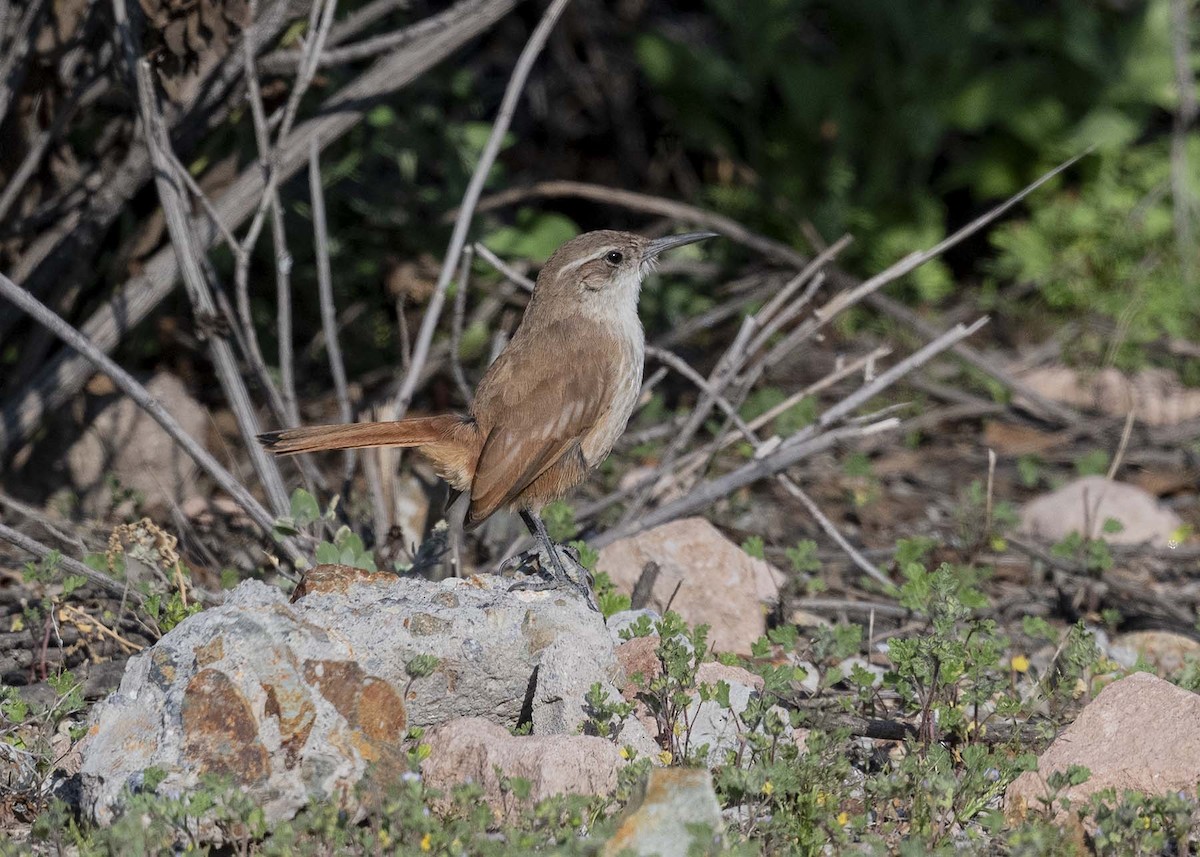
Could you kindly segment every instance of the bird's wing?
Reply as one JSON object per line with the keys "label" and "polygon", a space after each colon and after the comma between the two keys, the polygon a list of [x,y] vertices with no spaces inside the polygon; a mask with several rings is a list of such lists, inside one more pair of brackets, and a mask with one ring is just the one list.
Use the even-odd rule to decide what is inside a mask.
{"label": "bird's wing", "polygon": [[564,456],[576,454],[581,439],[602,418],[612,402],[615,363],[612,345],[582,323],[549,325],[535,337],[514,338],[480,383],[473,412],[490,422],[472,482],[469,523],[478,523],[517,497],[528,486]]}

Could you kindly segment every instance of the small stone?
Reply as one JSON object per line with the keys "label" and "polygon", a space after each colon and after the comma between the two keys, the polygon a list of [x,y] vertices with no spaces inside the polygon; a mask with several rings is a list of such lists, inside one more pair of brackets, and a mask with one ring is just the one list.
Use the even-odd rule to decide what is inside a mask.
{"label": "small stone", "polygon": [[1195,659],[1200,649],[1200,642],[1190,637],[1167,631],[1148,630],[1124,633],[1117,636],[1107,648],[1109,656],[1127,669],[1133,668],[1139,659],[1155,669],[1159,676],[1165,678],[1178,673],[1187,663],[1189,659]]}
{"label": "small stone", "polygon": [[600,684],[603,692],[609,700],[620,701],[621,695],[613,681],[621,671],[611,651],[587,651],[580,649],[574,641],[561,636],[541,652],[531,713],[534,733],[549,735],[576,735],[587,717],[584,707],[585,698],[594,684]]}
{"label": "small stone", "polygon": [[843,681],[847,680],[856,667],[869,673],[873,676],[871,687],[878,688],[882,686],[886,670],[882,667],[871,663],[861,656],[850,656],[837,665],[843,677]]}
{"label": "small stone", "polygon": [[[725,681],[729,686],[728,707],[723,706],[717,699],[702,700],[699,693],[693,695],[687,711],[686,721],[690,726],[687,734],[685,750],[689,756],[704,752],[699,760],[711,768],[726,764],[730,753],[736,753],[742,745],[745,728],[742,717],[752,698],[758,694],[763,686],[763,679],[740,668],[705,663],[697,672],[697,685],[707,684],[715,688],[718,681]],[[781,712],[785,733],[790,732],[790,723],[786,712]]]}
{"label": "small stone", "polygon": [[662,674],[662,665],[656,653],[659,643],[658,637],[642,637],[632,639],[620,644],[615,651],[615,655],[624,676],[624,682],[621,687],[624,696],[632,701],[639,688],[633,677],[640,675],[642,679],[641,684],[646,685]]}
{"label": "small stone", "polygon": [[[430,730],[422,740],[432,751],[420,768],[428,786],[448,795],[455,785],[474,782],[483,789],[485,800],[497,821],[511,820],[541,800],[564,794],[607,795],[614,793],[618,783],[618,774],[624,763],[617,747],[606,739],[582,735],[513,736],[504,727],[483,718],[457,718]],[[524,801],[502,788],[501,777],[527,779],[532,788]],[[451,802],[445,797],[437,806],[443,811],[449,808]]]}
{"label": "small stone", "polygon": [[749,653],[751,644],[766,632],[765,604],[776,601],[784,579],[782,574],[762,560],[749,556],[704,518],[688,518],[666,524],[609,545],[600,552],[597,569],[607,573],[622,592],[631,592],[647,561],[655,561],[660,567],[649,606],[660,613],[665,612],[667,603],[691,625],[706,624],[711,625],[710,640],[717,651]]}
{"label": "small stone", "polygon": [[815,694],[820,686],[821,675],[818,667],[813,663],[806,661],[799,661],[794,664],[805,672],[805,676],[799,683],[801,688],[809,694]]}
{"label": "small stone", "polygon": [[1106,687],[1055,740],[1039,758],[1037,771],[1025,772],[1010,784],[1005,795],[1005,813],[1015,821],[1043,808],[1041,800],[1047,793],[1046,781],[1053,773],[1065,771],[1071,764],[1088,767],[1092,776],[1081,785],[1068,787],[1061,795],[1077,806],[1097,792],[1111,788],[1118,795],[1128,790],[1159,796],[1178,791],[1194,793],[1200,761],[1200,696],[1147,673],[1135,673]]}
{"label": "small stone", "polygon": [[763,678],[741,667],[723,664],[716,661],[708,661],[703,663],[698,667],[696,675],[696,682],[698,686],[704,684],[715,685],[720,681],[747,686],[760,693],[766,684]]}
{"label": "small stone", "polygon": [[[1133,485],[1109,480],[1101,476],[1088,476],[1073,481],[1055,491],[1030,501],[1021,512],[1020,531],[1050,542],[1057,542],[1075,532],[1090,538],[1099,538],[1114,544],[1139,544],[1147,542],[1155,546],[1167,546],[1183,525],[1180,517],[1160,504],[1155,497]],[[1114,519],[1122,526],[1118,532],[1105,532],[1105,521]]]}
{"label": "small stone", "polygon": [[[641,794],[628,804],[616,833],[605,845],[602,853],[607,857],[634,855],[638,857],[686,857],[693,854],[717,854],[722,848],[724,821],[708,771],[699,769],[669,768],[651,770]],[[712,833],[700,833],[704,828]]]}
{"label": "small stone", "polygon": [[618,645],[625,641],[621,633],[630,628],[644,616],[650,623],[652,630],[656,622],[661,621],[661,615],[652,610],[645,609],[620,611],[609,617],[606,623],[614,643]]}

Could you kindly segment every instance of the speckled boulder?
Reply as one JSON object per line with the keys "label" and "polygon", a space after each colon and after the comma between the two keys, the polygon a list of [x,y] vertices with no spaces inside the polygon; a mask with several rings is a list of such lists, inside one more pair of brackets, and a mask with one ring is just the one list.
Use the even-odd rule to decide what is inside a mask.
{"label": "speckled boulder", "polygon": [[[101,823],[112,821],[125,786],[140,787],[147,767],[166,771],[160,793],[186,793],[207,773],[228,775],[263,805],[270,821],[292,817],[310,798],[333,799],[353,811],[353,788],[373,764],[379,777],[401,772],[404,762],[402,739],[408,726],[430,726],[460,717],[478,716],[512,727],[538,703],[536,675],[546,652],[566,658],[590,680],[616,673],[617,667],[603,619],[572,592],[507,592],[509,581],[486,576],[433,582],[325,565],[309,573],[291,602],[279,591],[255,581],[244,582],[220,605],[185,621],[147,651],[131,659],[119,690],[96,708],[83,749],[81,780],[84,811]],[[412,679],[405,668],[416,655],[431,655],[438,661],[431,675]],[[554,701],[572,694],[561,688]]]}

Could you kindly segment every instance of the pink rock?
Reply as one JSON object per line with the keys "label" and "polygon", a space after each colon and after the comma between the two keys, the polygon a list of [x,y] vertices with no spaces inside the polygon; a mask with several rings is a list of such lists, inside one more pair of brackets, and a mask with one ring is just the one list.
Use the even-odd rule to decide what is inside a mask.
{"label": "pink rock", "polygon": [[[1183,523],[1177,514],[1159,504],[1156,498],[1137,486],[1109,480],[1101,476],[1088,476],[1073,481],[1055,491],[1032,500],[1021,512],[1020,530],[1051,542],[1057,542],[1073,532],[1119,544],[1136,544],[1147,542],[1164,547]],[[1105,521],[1110,518],[1120,521],[1122,528],[1119,532],[1106,533],[1103,528]]]}
{"label": "pink rock", "polygon": [[[624,763],[616,746],[604,738],[578,735],[514,736],[504,727],[483,718],[470,717],[451,720],[430,730],[422,741],[431,747],[431,755],[422,763],[421,772],[429,786],[448,795],[455,785],[474,782],[484,789],[484,798],[498,820],[516,816],[524,809],[552,796],[565,794],[610,795],[617,787],[618,773]],[[526,801],[519,801],[514,794],[501,791],[501,776],[526,778],[532,786]],[[443,809],[450,804],[442,801]]]}
{"label": "pink rock", "polygon": [[749,556],[704,518],[688,518],[669,523],[609,545],[601,551],[597,568],[609,575],[620,590],[630,593],[646,563],[652,560],[661,566],[648,607],[662,613],[679,585],[671,608],[692,625],[704,623],[711,625],[710,640],[716,650],[749,653],[751,644],[766,631],[764,603],[776,601],[785,577],[764,561]]}
{"label": "pink rock", "polygon": [[1147,673],[1135,673],[1106,687],[1055,740],[1038,760],[1038,771],[1023,773],[1009,785],[1005,797],[1005,812],[1016,819],[1043,806],[1041,799],[1047,795],[1046,779],[1054,772],[1065,771],[1070,765],[1082,765],[1092,772],[1087,782],[1062,792],[1075,806],[1102,789],[1113,788],[1119,796],[1126,789],[1160,796],[1175,791],[1194,793],[1200,765],[1200,696]]}
{"label": "pink rock", "polygon": [[698,686],[702,684],[716,685],[718,681],[724,681],[730,684],[740,684],[761,692],[765,684],[764,678],[741,667],[727,665],[714,661],[702,663],[697,670],[696,681]]}

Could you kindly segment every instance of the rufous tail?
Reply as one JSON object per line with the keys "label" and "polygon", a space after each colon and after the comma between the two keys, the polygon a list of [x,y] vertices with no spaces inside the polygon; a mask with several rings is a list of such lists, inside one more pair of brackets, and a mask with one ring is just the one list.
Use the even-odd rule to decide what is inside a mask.
{"label": "rufous tail", "polygon": [[329,450],[375,447],[416,447],[450,441],[463,424],[463,418],[448,413],[440,416],[414,418],[389,422],[372,422],[293,428],[261,434],[257,437],[267,450],[275,454],[284,455]]}

